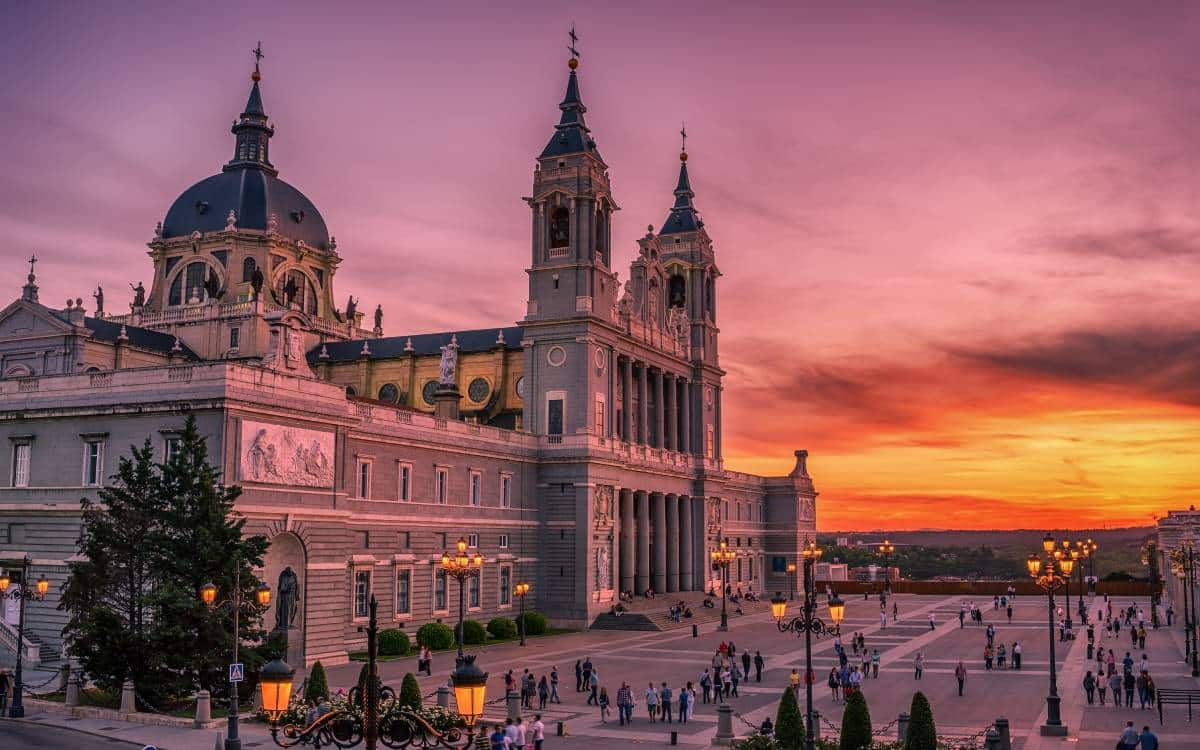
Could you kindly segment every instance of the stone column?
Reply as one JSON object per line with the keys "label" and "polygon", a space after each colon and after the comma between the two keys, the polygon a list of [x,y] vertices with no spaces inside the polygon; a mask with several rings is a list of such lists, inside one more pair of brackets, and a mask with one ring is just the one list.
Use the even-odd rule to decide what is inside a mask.
{"label": "stone column", "polygon": [[707,547],[707,523],[705,497],[700,497],[693,500],[694,504],[693,512],[696,537],[696,548],[697,564],[696,571],[698,586],[702,591],[707,591],[709,582],[711,578],[710,571],[711,564]]}
{"label": "stone column", "polygon": [[627,357],[623,360],[622,377],[622,439],[627,442],[633,442],[632,425],[632,399],[633,377],[632,372],[633,364],[631,359]]}
{"label": "stone column", "polygon": [[679,516],[679,497],[674,494],[665,494],[666,536],[666,592],[676,592],[680,591],[679,537],[680,533]]}
{"label": "stone column", "polygon": [[664,375],[661,369],[656,371],[654,377],[655,399],[656,406],[655,413],[655,447],[664,449],[665,417]]}
{"label": "stone column", "polygon": [[635,590],[636,540],[633,507],[634,503],[633,492],[628,489],[621,489],[618,502],[620,516],[620,556],[619,591]]}
{"label": "stone column", "polygon": [[652,570],[652,584],[656,594],[667,591],[667,536],[666,507],[665,496],[661,493],[651,493],[651,506],[653,510],[654,558]]}
{"label": "stone column", "polygon": [[692,499],[687,496],[680,496],[679,501],[679,530],[680,548],[679,552],[680,568],[679,572],[680,590],[687,591],[695,590],[694,571],[694,549],[693,542],[694,536],[692,506]]}
{"label": "stone column", "polygon": [[677,450],[678,428],[675,403],[676,399],[676,381],[673,375],[664,374],[664,408],[665,438],[663,447],[668,450]]}
{"label": "stone column", "polygon": [[638,442],[645,444],[649,444],[649,432],[648,425],[649,421],[648,400],[648,369],[645,363],[641,363],[640,372],[638,379],[639,395],[639,409]]}
{"label": "stone column", "polygon": [[714,460],[721,460],[722,456],[722,388],[718,386],[714,386]]}
{"label": "stone column", "polygon": [[681,451],[688,453],[693,453],[693,445],[691,429],[692,389],[690,381],[685,379],[682,383],[683,406],[681,410],[682,414],[682,442]]}
{"label": "stone column", "polygon": [[634,495],[634,501],[636,525],[635,539],[636,553],[635,594],[642,595],[650,585],[650,506],[648,493],[638,490]]}

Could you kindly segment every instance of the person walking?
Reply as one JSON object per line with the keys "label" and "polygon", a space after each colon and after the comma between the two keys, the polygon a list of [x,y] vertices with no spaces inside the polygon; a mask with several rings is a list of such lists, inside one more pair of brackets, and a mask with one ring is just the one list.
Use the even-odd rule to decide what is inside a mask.
{"label": "person walking", "polygon": [[543,750],[543,745],[545,737],[545,726],[540,714],[536,714],[533,722],[530,726],[529,734],[534,744],[534,750]]}
{"label": "person walking", "polygon": [[893,601],[892,616],[893,614],[893,623],[898,623],[898,606],[897,602]]}
{"label": "person walking", "polygon": [[[828,687],[830,688],[832,697],[834,703],[840,702],[840,693],[839,695],[840,683],[836,668],[831,668],[827,681]],[[798,686],[798,675],[793,669],[793,677],[795,677],[794,686]]]}
{"label": "person walking", "polygon": [[964,663],[960,660],[957,665],[955,671],[955,675],[958,687],[958,695],[961,697],[964,693],[964,685],[967,673]]}
{"label": "person walking", "polygon": [[877,680],[880,663],[880,654],[877,648],[873,648],[871,658],[872,678]]}
{"label": "person walking", "polygon": [[1112,704],[1114,708],[1120,708],[1122,702],[1121,698],[1122,680],[1120,676],[1113,672],[1108,677],[1107,681],[1112,694]]}
{"label": "person walking", "polygon": [[1094,695],[1096,687],[1096,680],[1091,670],[1088,670],[1082,682],[1087,698],[1087,703],[1091,706],[1094,702]]}
{"label": "person walking", "polygon": [[1002,670],[1006,669],[1007,652],[1005,644],[1001,643],[996,650],[996,659],[997,669]]}
{"label": "person walking", "polygon": [[609,707],[610,702],[606,687],[601,686],[599,691],[598,704],[602,723],[606,723],[607,717],[610,713]]}
{"label": "person walking", "polygon": [[993,648],[990,643],[985,646],[983,657],[984,655],[985,669],[989,672],[992,668],[994,655]]}
{"label": "person walking", "polygon": [[419,653],[418,664],[418,675],[423,671],[429,676],[431,676],[431,665],[432,657],[430,649],[426,646],[423,645]]}
{"label": "person walking", "polygon": [[743,675],[737,664],[736,663],[731,666],[730,675],[731,688],[730,697],[740,697],[738,690],[739,683]]}
{"label": "person walking", "polygon": [[922,680],[924,659],[922,652],[918,652],[914,659],[914,679],[918,680]]}
{"label": "person walking", "polygon": [[1009,604],[1006,609],[1008,622],[1011,624],[1012,620],[1013,608],[1011,604]]}
{"label": "person walking", "polygon": [[489,737],[490,750],[506,750],[509,744],[504,728],[499,724],[495,724],[493,730]]}
{"label": "person walking", "polygon": [[558,693],[559,676],[558,675],[557,666],[554,665],[550,674],[550,703],[561,703]]}
{"label": "person walking", "polygon": [[1102,671],[1098,670],[1095,678],[1096,688],[1099,699],[1099,704],[1103,707],[1106,703],[1107,685],[1107,681]]}
{"label": "person walking", "polygon": [[712,677],[708,668],[706,668],[699,681],[702,692],[703,703],[707,705],[710,701],[712,687]]}
{"label": "person walking", "polygon": [[590,705],[598,705],[598,693],[600,686],[600,679],[598,675],[598,671],[594,667],[586,671],[588,671],[590,683],[590,693],[587,703]]}
{"label": "person walking", "polygon": [[1131,709],[1132,705],[1133,697],[1136,686],[1136,679],[1131,671],[1126,671],[1122,679],[1125,697],[1125,706]]}
{"label": "person walking", "polygon": [[1018,642],[1013,643],[1012,651],[1013,669],[1020,670],[1021,668],[1021,664],[1022,648]]}
{"label": "person walking", "polygon": [[652,682],[649,682],[646,694],[646,704],[650,723],[655,723],[658,719],[658,694]]}
{"label": "person walking", "polygon": [[1148,702],[1147,681],[1147,672],[1140,672],[1135,681],[1135,685],[1138,696],[1140,710],[1145,710]]}
{"label": "person walking", "polygon": [[678,702],[678,715],[680,724],[686,724],[688,718],[691,683],[687,683],[687,686],[679,691]]}
{"label": "person walking", "polygon": [[[960,608],[958,615],[958,617],[960,624],[960,628],[961,630],[964,626],[966,614],[966,605],[961,603]],[[933,617],[931,612],[930,617],[931,627],[933,618]]]}
{"label": "person walking", "polygon": [[755,678],[756,682],[761,683],[762,679],[762,672],[765,665],[765,662],[760,652],[756,650],[754,658]]}
{"label": "person walking", "polygon": [[1140,737],[1138,733],[1134,728],[1133,721],[1127,721],[1126,727],[1122,730],[1117,744],[1124,750],[1135,750],[1138,746],[1140,741]]}
{"label": "person walking", "polygon": [[752,662],[752,658],[748,650],[743,652],[741,657],[742,667],[742,674],[748,678],[750,671]]}
{"label": "person walking", "polygon": [[666,682],[663,681],[659,695],[659,699],[660,711],[664,721],[669,724],[673,723],[672,718],[672,693]]}
{"label": "person walking", "polygon": [[[935,629],[935,618],[933,612],[928,613],[928,619],[929,627],[931,631]],[[960,628],[961,626],[962,618],[962,614],[960,612]]]}
{"label": "person walking", "polygon": [[546,676],[544,674],[538,683],[537,689],[539,702],[539,710],[544,710],[548,702],[550,695],[549,683]]}
{"label": "person walking", "polygon": [[583,690],[589,690],[591,683],[591,674],[593,670],[593,665],[590,659],[590,656],[586,656],[582,666]]}
{"label": "person walking", "polygon": [[1144,725],[1142,732],[1139,736],[1140,750],[1158,750],[1158,738],[1151,731],[1148,725]]}
{"label": "person walking", "polygon": [[634,703],[632,691],[627,682],[623,682],[617,692],[616,699],[619,721],[620,726],[632,723],[632,714]]}
{"label": "person walking", "polygon": [[583,675],[582,662],[578,659],[575,664],[576,692],[582,692],[584,684]]}

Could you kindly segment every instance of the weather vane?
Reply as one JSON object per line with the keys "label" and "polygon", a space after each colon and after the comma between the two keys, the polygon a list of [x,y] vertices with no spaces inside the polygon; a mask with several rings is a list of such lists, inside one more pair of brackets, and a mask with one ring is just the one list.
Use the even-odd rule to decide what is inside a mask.
{"label": "weather vane", "polygon": [[576,48],[578,37],[574,28],[574,24],[572,24],[569,34],[571,44],[567,47],[573,57],[577,58],[580,57],[580,53]]}
{"label": "weather vane", "polygon": [[252,54],[254,55],[256,60],[255,67],[255,72],[259,72],[259,64],[261,60],[265,56],[262,50],[261,45],[261,40],[257,44],[256,48],[252,50]]}
{"label": "weather vane", "polygon": [[685,123],[681,123],[681,129],[680,133],[681,137],[681,151],[686,151],[686,142],[687,136]]}

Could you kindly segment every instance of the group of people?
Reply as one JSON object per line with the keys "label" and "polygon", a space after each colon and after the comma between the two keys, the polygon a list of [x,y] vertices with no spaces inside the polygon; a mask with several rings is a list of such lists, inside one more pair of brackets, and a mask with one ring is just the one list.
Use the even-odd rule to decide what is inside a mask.
{"label": "group of people", "polygon": [[556,664],[550,672],[549,678],[544,673],[539,680],[529,669],[525,669],[519,680],[511,669],[504,675],[506,691],[519,691],[521,704],[523,708],[532,710],[534,697],[538,698],[538,710],[544,710],[548,703],[561,703],[558,693],[559,677]]}
{"label": "group of people", "polygon": [[1095,675],[1090,669],[1082,680],[1088,704],[1094,704],[1094,696],[1098,693],[1100,705],[1105,705],[1108,691],[1112,692],[1112,704],[1114,708],[1126,707],[1132,709],[1135,692],[1141,709],[1153,708],[1155,701],[1156,687],[1150,672],[1150,667],[1147,655],[1143,653],[1136,665],[1130,652],[1126,652],[1121,662],[1121,670],[1118,674],[1116,657],[1112,649],[1097,649]]}
{"label": "group of people", "polygon": [[542,750],[545,736],[545,726],[539,714],[534,716],[534,721],[526,727],[521,717],[506,719],[505,725],[495,724],[492,732],[488,737],[490,750],[522,750],[532,741],[533,750]]}
{"label": "group of people", "polygon": [[693,618],[693,613],[691,608],[687,606],[683,600],[679,600],[676,604],[672,605],[669,609],[669,614],[672,620],[677,623],[681,622],[681,618]]}

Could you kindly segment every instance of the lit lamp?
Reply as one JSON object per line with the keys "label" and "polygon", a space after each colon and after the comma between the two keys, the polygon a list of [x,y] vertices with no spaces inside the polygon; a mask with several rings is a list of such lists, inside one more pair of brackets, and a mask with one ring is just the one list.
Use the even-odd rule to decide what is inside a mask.
{"label": "lit lamp", "polygon": [[484,711],[488,675],[480,670],[475,663],[475,655],[465,655],[460,659],[457,667],[451,677],[458,711],[469,728],[473,726]]}
{"label": "lit lamp", "polygon": [[1036,578],[1040,575],[1042,564],[1041,560],[1036,554],[1031,554],[1027,559],[1027,566],[1029,573],[1032,578]]}
{"label": "lit lamp", "polygon": [[290,701],[293,685],[294,670],[286,663],[279,659],[274,659],[263,667],[260,674],[260,688],[262,707],[272,724],[277,724],[281,716],[287,711]]}
{"label": "lit lamp", "polygon": [[35,585],[39,599],[44,599],[49,587],[49,582],[46,577],[43,575],[40,576]]}
{"label": "lit lamp", "polygon": [[256,599],[260,607],[267,607],[271,600],[271,592],[270,587],[264,584],[256,590]]}
{"label": "lit lamp", "polygon": [[217,588],[213,583],[209,582],[200,587],[200,598],[205,605],[210,608],[214,607],[217,594]]}
{"label": "lit lamp", "polygon": [[0,573],[0,594],[6,593],[11,581],[8,571],[4,571]]}
{"label": "lit lamp", "polygon": [[795,563],[787,563],[786,567],[786,571],[789,575],[791,583],[791,598],[796,599],[796,577],[797,567]]}
{"label": "lit lamp", "polygon": [[840,626],[844,617],[845,606],[843,601],[838,595],[834,594],[829,597],[828,604],[831,619],[840,633]]}
{"label": "lit lamp", "polygon": [[1055,550],[1055,541],[1051,535],[1047,534],[1043,539],[1043,547],[1044,551],[1048,554],[1052,554]]}
{"label": "lit lamp", "polygon": [[772,614],[777,622],[782,622],[786,615],[787,601],[778,591],[770,601]]}

